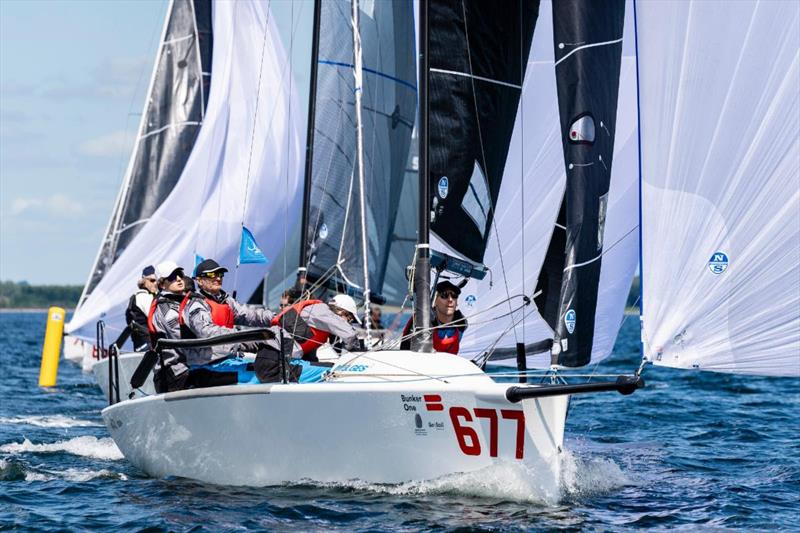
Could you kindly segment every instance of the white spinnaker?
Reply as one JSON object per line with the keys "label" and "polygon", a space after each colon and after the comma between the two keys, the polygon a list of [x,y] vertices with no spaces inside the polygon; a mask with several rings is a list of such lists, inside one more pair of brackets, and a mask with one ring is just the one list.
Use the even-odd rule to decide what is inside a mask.
{"label": "white spinnaker", "polygon": [[90,340],[94,338],[96,320],[105,320],[109,338],[113,339],[125,326],[124,311],[143,266],[171,258],[191,273],[196,254],[216,260],[232,270],[225,279],[225,288],[232,291],[234,279],[240,294],[251,294],[270,265],[241,265],[237,277],[233,271],[239,251],[242,223],[251,230],[267,259],[275,259],[284,247],[284,226],[300,209],[301,181],[301,145],[296,121],[300,114],[289,115],[290,104],[297,110],[297,105],[289,91],[291,71],[266,3],[240,1],[215,3],[213,17],[214,31],[213,76],[205,122],[178,185],[135,240],[123,253],[72,320],[70,334]]}
{"label": "white spinnaker", "polygon": [[637,4],[640,70],[643,179],[643,338],[646,358],[660,365],[727,372],[800,376],[800,5],[796,2],[707,1],[681,2],[644,2]]}
{"label": "white spinnaker", "polygon": [[[540,316],[533,303],[522,308],[522,294],[532,298],[564,192],[566,179],[559,118],[553,50],[552,7],[550,2],[542,2],[535,31],[518,112],[484,262],[492,271],[483,281],[471,280],[462,291],[459,306],[470,324],[461,342],[460,356],[472,358],[494,348],[493,364],[516,366],[515,343],[529,344],[553,338],[553,332]],[[591,363],[599,362],[610,354],[623,318],[624,307],[638,259],[638,190],[635,57],[634,53],[632,2],[627,2],[614,155],[608,205]],[[551,356],[549,349],[541,353],[527,355],[528,368],[550,367]],[[439,239],[431,235],[432,247],[457,256]]]}

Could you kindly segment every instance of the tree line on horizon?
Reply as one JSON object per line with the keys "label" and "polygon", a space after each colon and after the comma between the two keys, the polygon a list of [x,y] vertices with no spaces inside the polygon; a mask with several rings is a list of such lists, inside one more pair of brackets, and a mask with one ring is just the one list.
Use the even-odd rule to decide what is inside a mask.
{"label": "tree line on horizon", "polygon": [[80,297],[83,289],[83,285],[32,285],[27,282],[1,281],[0,286],[0,309],[39,308],[46,308],[52,306],[57,306],[67,308],[74,308]]}

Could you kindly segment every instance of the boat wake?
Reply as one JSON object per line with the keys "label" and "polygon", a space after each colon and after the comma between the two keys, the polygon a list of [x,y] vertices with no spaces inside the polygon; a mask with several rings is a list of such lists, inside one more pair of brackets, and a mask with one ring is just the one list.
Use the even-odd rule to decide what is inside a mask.
{"label": "boat wake", "polygon": [[571,451],[564,451],[560,484],[562,500],[580,500],[581,498],[601,495],[610,493],[622,487],[634,484],[611,458],[579,455]]}
{"label": "boat wake", "polygon": [[0,417],[0,424],[15,425],[25,425],[46,428],[62,428],[85,427],[102,427],[102,424],[98,422],[76,419],[62,415],[54,415],[52,416],[28,416],[6,417]]}
{"label": "boat wake", "polygon": [[550,480],[542,479],[540,469],[538,476],[535,470],[519,463],[501,461],[483,469],[472,472],[458,473],[423,481],[412,481],[395,484],[379,484],[358,480],[343,482],[316,482],[308,480],[293,485],[311,485],[325,488],[358,490],[399,496],[456,495],[498,500],[531,503],[546,506],[556,506],[563,502],[609,493],[632,483],[612,459],[592,457],[580,457],[570,452],[565,452],[562,461],[562,475],[559,485],[554,488]]}
{"label": "boat wake", "polygon": [[0,446],[0,452],[13,454],[26,453],[45,453],[64,452],[80,456],[103,460],[123,460],[123,455],[111,438],[103,438],[99,439],[93,436],[80,436],[68,440],[51,443],[36,444],[26,438],[20,443],[10,443]]}
{"label": "boat wake", "polygon": [[16,459],[0,459],[0,481],[22,481],[31,482],[40,481],[63,480],[78,483],[101,479],[126,481],[128,477],[124,474],[105,469],[95,470],[88,469],[70,468],[63,471],[33,468]]}

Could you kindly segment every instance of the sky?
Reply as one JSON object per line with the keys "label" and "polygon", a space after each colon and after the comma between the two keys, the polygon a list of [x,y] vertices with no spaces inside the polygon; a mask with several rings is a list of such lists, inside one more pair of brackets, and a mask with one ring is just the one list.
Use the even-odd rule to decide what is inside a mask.
{"label": "sky", "polygon": [[[27,281],[33,284],[85,284],[110,216],[132,149],[167,7],[168,0],[35,0],[0,0],[0,280]],[[299,101],[307,101],[310,32],[313,6],[310,0],[273,0],[272,8],[285,48],[291,55]]]}

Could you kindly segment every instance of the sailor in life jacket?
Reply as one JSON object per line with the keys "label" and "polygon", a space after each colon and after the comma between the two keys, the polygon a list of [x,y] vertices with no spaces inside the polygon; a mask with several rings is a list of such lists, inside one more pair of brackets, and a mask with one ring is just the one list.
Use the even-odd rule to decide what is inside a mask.
{"label": "sailor in life jacket", "polygon": [[158,290],[155,269],[153,266],[148,266],[143,269],[141,277],[137,284],[139,289],[130,297],[125,314],[126,322],[131,331],[131,335],[134,351],[144,351],[149,347],[150,341],[150,335],[148,330],[147,321],[148,315],[154,298]]}
{"label": "sailor in life jacket", "polygon": [[[272,327],[273,313],[266,309],[237,302],[222,289],[223,278],[227,270],[212,259],[206,259],[195,268],[195,280],[198,286],[198,291],[187,294],[180,306],[180,321],[183,338],[207,338],[233,332],[235,325],[258,327]],[[265,349],[270,349],[276,352],[281,352],[279,344],[280,328],[274,328],[275,338],[265,341],[218,346],[211,348],[194,348],[186,351],[187,361],[195,376],[197,370],[221,373],[228,375],[207,376],[215,382],[211,385],[240,383],[253,381],[254,377],[252,365],[241,359],[243,352],[258,352]],[[295,347],[285,354],[299,356],[299,347]],[[195,386],[204,386],[196,383]]]}
{"label": "sailor in life jacket", "polygon": [[320,300],[311,299],[298,301],[284,308],[273,320],[274,325],[279,326],[292,335],[301,348],[304,360],[315,362],[319,360],[316,354],[317,349],[325,343],[330,341],[337,348],[343,348],[350,351],[361,350],[362,346],[352,322],[360,323],[357,307],[352,297],[340,294],[333,297],[327,304]]}
{"label": "sailor in life jacket", "polygon": [[[460,342],[467,327],[467,320],[457,308],[458,300],[461,290],[458,286],[447,280],[437,283],[435,298],[433,304],[433,314],[431,322],[433,347],[435,351],[458,354],[460,347]],[[411,347],[411,333],[413,329],[413,315],[405,327],[403,333],[403,340],[400,348],[408,351]]]}
{"label": "sailor in life jacket", "polygon": [[[159,291],[153,300],[147,316],[147,325],[153,346],[159,338],[175,339],[181,339],[181,330],[179,322],[179,308],[183,299],[185,286],[182,268],[172,261],[164,261],[156,266],[154,271]],[[154,382],[155,388],[158,393],[180,390],[186,387],[189,376],[189,369],[186,363],[186,357],[182,350],[172,349],[164,349],[154,368]]]}

